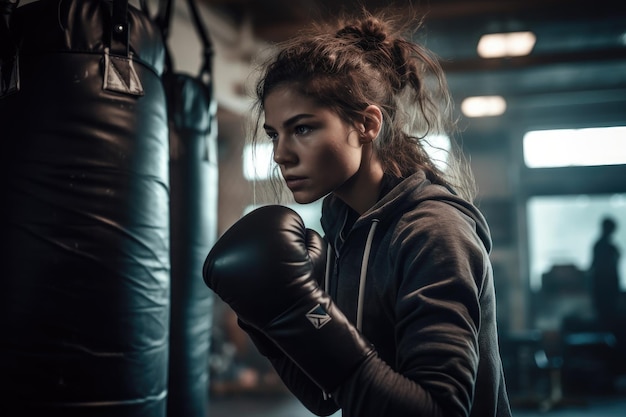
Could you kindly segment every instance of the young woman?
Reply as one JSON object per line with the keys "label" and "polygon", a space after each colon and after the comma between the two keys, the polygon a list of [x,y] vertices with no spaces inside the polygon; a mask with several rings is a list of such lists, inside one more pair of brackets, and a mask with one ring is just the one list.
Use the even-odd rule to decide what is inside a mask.
{"label": "young woman", "polygon": [[[273,145],[275,162],[286,185],[298,203],[309,203],[324,198],[321,221],[328,247],[327,275],[318,281],[341,314],[323,312],[313,318],[349,322],[348,330],[333,330],[338,337],[320,344],[316,335],[294,349],[298,332],[292,328],[285,332],[285,315],[270,325],[252,325],[240,319],[240,326],[248,332],[261,352],[268,357],[288,387],[313,414],[329,415],[341,409],[344,417],[459,416],[511,416],[499,352],[493,277],[489,256],[491,244],[488,226],[472,202],[472,177],[451,151],[443,167],[426,152],[428,140],[442,134],[451,135],[450,100],[444,76],[436,60],[425,48],[400,36],[384,18],[366,14],[331,30],[307,33],[282,45],[265,69],[257,86],[259,121]],[[205,277],[223,274],[220,280],[209,278],[210,286],[225,295],[225,274],[213,272],[222,265],[213,259],[205,270]],[[246,291],[236,288],[223,297],[245,316],[246,303],[231,293]],[[334,372],[324,363],[333,363],[341,377],[327,377]],[[332,361],[310,363],[317,354]],[[269,279],[281,274],[282,269],[264,275]],[[257,228],[265,228],[266,219],[255,223]],[[228,276],[235,280],[243,272],[239,271]],[[285,297],[272,295],[277,304]],[[239,230],[237,239],[248,235]]]}

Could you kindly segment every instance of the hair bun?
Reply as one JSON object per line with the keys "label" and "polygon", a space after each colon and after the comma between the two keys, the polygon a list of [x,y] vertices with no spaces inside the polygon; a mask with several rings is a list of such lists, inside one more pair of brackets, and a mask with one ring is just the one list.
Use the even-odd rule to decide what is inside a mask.
{"label": "hair bun", "polygon": [[356,23],[346,25],[345,27],[336,32],[336,36],[339,38],[343,38],[351,41],[365,51],[369,51],[377,49],[387,40],[387,34],[384,25],[376,19],[372,18],[368,18]]}

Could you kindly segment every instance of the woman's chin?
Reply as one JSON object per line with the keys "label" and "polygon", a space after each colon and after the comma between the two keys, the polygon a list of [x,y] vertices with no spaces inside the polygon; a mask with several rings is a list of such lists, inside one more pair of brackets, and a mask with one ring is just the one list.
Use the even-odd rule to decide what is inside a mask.
{"label": "woman's chin", "polygon": [[294,201],[299,204],[307,204],[312,203],[318,200],[320,197],[308,194],[295,192],[296,193],[292,193]]}

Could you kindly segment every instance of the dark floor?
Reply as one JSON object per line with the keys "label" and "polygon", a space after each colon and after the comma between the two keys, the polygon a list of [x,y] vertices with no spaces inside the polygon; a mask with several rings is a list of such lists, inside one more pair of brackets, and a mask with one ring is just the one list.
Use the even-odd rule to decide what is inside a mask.
{"label": "dark floor", "polygon": [[[300,405],[295,399],[286,396],[270,398],[254,397],[235,397],[216,399],[210,401],[209,417],[310,417],[315,416]],[[626,396],[615,397],[593,398],[587,399],[585,405],[564,405],[548,411],[542,411],[537,408],[514,408],[513,417],[626,417]],[[340,417],[342,413],[336,413],[332,417]]]}
{"label": "dark floor", "polygon": [[[626,374],[619,373],[608,379],[606,372],[593,371],[591,368],[582,373],[563,373],[553,370],[549,373],[538,374],[519,372],[510,374],[519,378],[509,378],[508,391],[514,417],[626,417]],[[240,379],[226,382],[214,380],[212,385],[213,389],[209,398],[209,410],[208,417],[314,417],[312,413],[307,410],[289,393],[276,374],[270,370],[260,375],[256,372],[243,367],[244,371],[238,373]],[[337,412],[331,417],[341,417],[341,413]]]}
{"label": "dark floor", "polygon": [[[208,417],[310,417],[315,416],[301,406],[296,400],[288,397],[267,399],[248,397],[232,397],[227,399],[215,399],[211,401]],[[626,397],[620,398],[603,398],[588,400],[586,405],[576,405],[564,406],[543,412],[538,409],[520,408],[513,410],[513,417],[626,417]],[[337,412],[333,417],[340,417],[341,413]]]}

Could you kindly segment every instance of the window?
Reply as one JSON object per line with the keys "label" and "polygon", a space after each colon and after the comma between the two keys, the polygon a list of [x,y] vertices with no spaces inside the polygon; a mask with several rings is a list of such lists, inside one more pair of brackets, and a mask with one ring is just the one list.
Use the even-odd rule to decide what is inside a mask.
{"label": "window", "polygon": [[272,158],[273,148],[272,144],[268,142],[269,143],[259,143],[255,145],[246,144],[243,153],[243,169],[245,179],[249,181],[258,180],[267,180],[270,176],[273,164]]}
{"label": "window", "polygon": [[626,290],[626,194],[614,194],[610,195],[577,195],[555,196],[534,196],[527,201],[530,286],[533,291],[541,289],[543,274],[547,272],[555,265],[573,265],[582,271],[587,271],[591,263],[592,247],[600,233],[600,224],[603,216],[610,216],[617,222],[617,229],[613,236],[613,241],[619,248],[621,255],[618,270],[622,290]]}
{"label": "window", "polygon": [[542,168],[557,167],[615,165],[626,164],[626,126],[591,128],[546,130],[530,131],[525,134],[523,140],[524,163],[530,168]]}
{"label": "window", "polygon": [[450,140],[448,136],[444,135],[432,135],[434,136],[427,137],[424,142],[423,141],[425,150],[433,160],[439,169],[445,171],[447,164],[447,156],[451,146]]}

